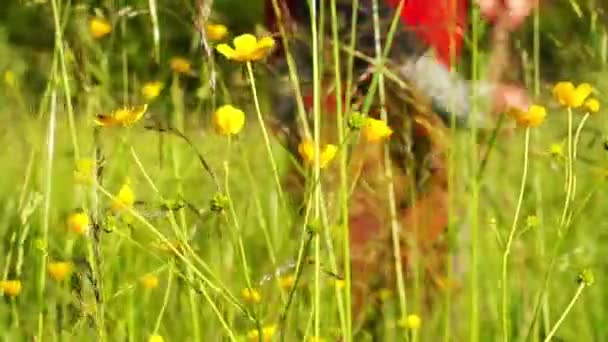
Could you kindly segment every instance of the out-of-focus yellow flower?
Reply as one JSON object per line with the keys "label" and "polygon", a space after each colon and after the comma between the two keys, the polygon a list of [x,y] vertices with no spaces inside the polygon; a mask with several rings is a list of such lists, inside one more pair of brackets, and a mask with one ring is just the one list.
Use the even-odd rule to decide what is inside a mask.
{"label": "out-of-focus yellow flower", "polygon": [[282,289],[287,290],[289,290],[295,285],[295,281],[296,279],[294,275],[290,274],[279,278],[279,285]]}
{"label": "out-of-focus yellow flower", "polygon": [[392,130],[384,121],[371,118],[367,118],[364,125],[362,129],[362,133],[367,142],[373,143],[381,141],[391,136],[393,132]]}
{"label": "out-of-focus yellow flower", "polygon": [[553,94],[557,101],[563,106],[573,108],[577,108],[582,106],[593,90],[592,86],[587,83],[583,83],[575,87],[572,82],[558,82],[553,89]]}
{"label": "out-of-focus yellow flower", "polygon": [[383,288],[379,290],[378,295],[381,301],[385,302],[393,296],[393,291],[387,288]]}
{"label": "out-of-focus yellow flower", "polygon": [[95,120],[95,124],[106,127],[125,126],[129,126],[135,123],[141,119],[145,113],[147,109],[148,105],[146,104],[132,107],[123,107],[112,112],[108,114],[100,114],[96,115]]}
{"label": "out-of-focus yellow flower", "polygon": [[87,185],[92,184],[94,177],[94,161],[90,158],[82,158],[77,160],[74,172],[74,178],[75,182],[80,184]]}
{"label": "out-of-focus yellow flower", "polygon": [[21,292],[22,288],[22,284],[20,280],[2,280],[4,281],[0,281],[0,288],[4,294],[5,295],[10,297],[14,297],[18,296]]}
{"label": "out-of-focus yellow flower", "polygon": [[213,122],[216,132],[223,135],[234,135],[239,133],[242,129],[244,125],[245,121],[245,115],[243,111],[231,105],[223,105],[214,112],[213,117]]}
{"label": "out-of-focus yellow flower", "polygon": [[215,24],[209,23],[206,27],[206,33],[208,38],[213,41],[219,41],[225,38],[228,33],[228,30],[226,26],[221,24]]}
{"label": "out-of-focus yellow flower", "polygon": [[[303,160],[309,165],[314,163],[315,159],[314,147],[314,143],[310,140],[303,140],[298,147],[298,151]],[[324,168],[333,160],[337,153],[338,147],[332,144],[326,144],[322,149],[319,158],[319,164],[320,168]]]}
{"label": "out-of-focus yellow flower", "polygon": [[332,285],[339,289],[344,289],[346,285],[346,284],[345,280],[336,278],[330,278],[329,281],[330,285]]}
{"label": "out-of-focus yellow flower", "polygon": [[562,144],[560,143],[554,143],[550,145],[549,151],[550,155],[555,158],[564,157],[564,153]]}
{"label": "out-of-focus yellow flower", "polygon": [[586,100],[584,104],[587,109],[590,113],[597,113],[600,109],[600,103],[597,99],[593,98],[590,98]]}
{"label": "out-of-focus yellow flower", "polygon": [[144,288],[150,290],[157,288],[159,284],[159,277],[153,274],[146,274],[141,278],[141,282]]}
{"label": "out-of-focus yellow flower", "polygon": [[526,114],[521,119],[520,124],[524,125],[528,127],[537,127],[541,125],[544,121],[547,114],[545,108],[541,106],[537,105],[531,105],[528,110]]}
{"label": "out-of-focus yellow flower", "polygon": [[164,338],[161,335],[157,334],[153,334],[149,336],[148,342],[164,342]]}
{"label": "out-of-focus yellow flower", "polygon": [[64,280],[69,276],[73,269],[73,264],[70,262],[61,262],[58,261],[54,262],[48,262],[48,272],[51,278],[56,281],[60,282]]}
{"label": "out-of-focus yellow flower", "polygon": [[308,341],[311,342],[326,342],[326,339],[321,337],[315,336],[311,336]]}
{"label": "out-of-focus yellow flower", "polygon": [[81,235],[87,233],[90,223],[89,216],[85,212],[81,211],[77,211],[69,215],[67,219],[67,225],[70,232],[76,233]]}
{"label": "out-of-focus yellow flower", "polygon": [[192,72],[192,67],[191,63],[188,59],[181,57],[174,57],[170,59],[170,67],[173,72],[180,74],[191,74]]}
{"label": "out-of-focus yellow flower", "polygon": [[264,37],[258,40],[253,34],[244,34],[233,39],[234,48],[226,44],[220,44],[216,47],[217,51],[226,57],[226,58],[240,62],[248,62],[260,60],[267,56],[275,45],[274,39],[270,37]]}
{"label": "out-of-focus yellow flower", "polygon": [[[275,334],[276,332],[276,325],[269,325],[262,328],[262,341],[266,342],[270,342]],[[258,329],[251,329],[247,334],[247,339],[251,341],[259,341],[259,333]]]}
{"label": "out-of-focus yellow flower", "polygon": [[241,297],[247,302],[253,304],[259,303],[261,300],[261,294],[255,289],[246,288],[241,291]]}
{"label": "out-of-focus yellow flower", "polygon": [[405,317],[400,319],[398,323],[398,325],[404,328],[415,330],[419,329],[421,325],[421,319],[418,315],[414,314],[410,314]]}
{"label": "out-of-focus yellow flower", "polygon": [[524,111],[516,108],[512,108],[508,110],[507,114],[515,119],[519,125],[526,127],[536,127],[541,125],[544,121],[547,114],[545,108],[541,106],[537,105],[533,105],[529,107],[528,111]]}
{"label": "out-of-focus yellow flower", "polygon": [[121,187],[115,198],[112,203],[111,208],[115,211],[121,211],[133,207],[135,200],[135,195],[128,181],[121,186]]}
{"label": "out-of-focus yellow flower", "polygon": [[8,70],[4,72],[4,82],[10,87],[14,87],[16,84],[16,78],[14,72],[10,70]]}
{"label": "out-of-focus yellow flower", "polygon": [[89,28],[92,35],[95,39],[101,38],[107,35],[112,32],[112,27],[110,23],[106,19],[99,17],[93,17],[89,23]]}
{"label": "out-of-focus yellow flower", "polygon": [[157,81],[155,81],[145,82],[141,89],[141,92],[144,98],[149,101],[159,96],[164,86],[163,82]]}

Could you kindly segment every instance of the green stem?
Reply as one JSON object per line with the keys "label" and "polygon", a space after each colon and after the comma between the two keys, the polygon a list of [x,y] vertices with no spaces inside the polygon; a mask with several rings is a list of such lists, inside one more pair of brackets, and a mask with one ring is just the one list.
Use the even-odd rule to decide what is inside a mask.
{"label": "green stem", "polygon": [[[479,281],[478,267],[479,263],[479,216],[479,180],[472,176],[471,195],[469,202],[471,253],[470,270],[470,321],[470,331],[469,338],[471,342],[477,342],[479,339],[479,290],[480,286]],[[480,79],[479,70],[480,61],[479,54],[480,18],[479,10],[476,6],[472,6],[471,13],[472,27],[471,31],[472,39],[471,58],[472,80],[471,94],[472,108],[470,118],[476,118],[479,114],[479,93],[478,84]],[[469,120],[471,126],[470,133],[470,143],[469,147],[470,153],[470,157],[472,165],[478,165],[478,144],[477,140],[478,126],[478,120]]]}
{"label": "green stem", "polygon": [[[47,150],[46,170],[45,181],[45,192],[44,196],[45,200],[42,224],[41,238],[44,246],[48,246],[48,235],[50,224],[50,216],[53,176],[53,165],[55,150],[55,136],[57,105],[57,95],[55,89],[51,93],[51,99],[49,113],[48,133],[46,142]],[[43,340],[45,335],[44,332],[44,321],[45,303],[44,292],[46,275],[47,257],[46,253],[41,253],[39,278],[38,279],[38,303],[39,307],[38,318],[38,340]],[[53,79],[56,73],[53,73]]]}
{"label": "green stem", "polygon": [[285,207],[285,197],[280,180],[278,170],[272,151],[269,137],[264,120],[262,116],[256,87],[255,78],[251,62],[246,63],[249,78],[257,116],[258,121],[260,125],[266,149],[268,154],[279,195],[281,202]]}
{"label": "green stem", "polygon": [[502,291],[502,319],[503,339],[505,342],[509,341],[509,322],[508,297],[509,288],[507,284],[508,278],[508,259],[510,254],[512,242],[514,238],[523,201],[528,170],[530,133],[530,129],[528,126],[525,133],[524,156],[524,161],[522,178],[518,200],[512,226],[508,238],[503,255],[502,264],[502,279],[501,283]]}
{"label": "green stem", "polygon": [[77,161],[79,158],[79,152],[78,141],[76,131],[71,96],[71,92],[68,73],[66,65],[64,48],[63,43],[63,30],[61,25],[59,15],[60,17],[57,1],[59,0],[51,0],[55,31],[55,47],[59,53],[59,59],[61,68],[62,84],[64,89],[68,118],[68,123],[74,151],[74,156]]}
{"label": "green stem", "polygon": [[581,294],[586,285],[584,282],[581,282],[578,287],[576,292],[572,299],[560,317],[553,327],[544,340],[544,342],[549,342],[555,334],[568,314],[571,310]]}
{"label": "green stem", "polygon": [[573,193],[572,193],[574,181],[573,167],[574,161],[573,134],[572,136],[573,126],[573,116],[572,109],[568,107],[568,147],[567,166],[566,189],[566,195],[564,205],[560,222],[560,229],[563,229],[566,224],[570,203],[573,197]]}
{"label": "green stem", "polygon": [[[407,312],[405,286],[404,282],[403,267],[401,255],[400,236],[401,227],[397,216],[394,183],[392,169],[392,162],[389,148],[385,144],[384,149],[384,176],[387,182],[387,193],[391,226],[391,234],[393,249],[393,254],[395,265],[396,279],[399,297],[400,317],[405,317]],[[377,65],[382,67],[384,64],[384,56],[382,52],[380,27],[379,20],[379,11],[378,0],[374,0],[372,5],[375,47],[376,59]],[[378,72],[379,99],[380,101],[381,119],[386,122],[388,121],[388,115],[386,111],[385,103],[386,97],[384,81],[384,73]]]}
{"label": "green stem", "polygon": [[[343,339],[347,342],[352,340],[352,301],[351,290],[352,286],[351,271],[350,238],[350,228],[348,224],[349,220],[347,162],[348,154],[344,152],[339,154],[339,171],[340,219],[341,227],[343,234],[343,256],[344,260],[343,264],[345,281],[345,315],[346,321],[343,330]],[[336,102],[338,141],[342,142],[345,141],[342,83],[340,56],[338,29],[338,21],[336,7],[336,0],[331,0],[332,35],[333,45],[333,52],[336,92]]]}
{"label": "green stem", "polygon": [[[313,71],[313,123],[314,157],[313,179],[316,180],[320,179],[320,162],[319,160],[321,123],[320,116],[321,107],[320,103],[322,86],[320,76],[321,69],[319,35],[317,24],[318,21],[323,22],[319,18],[317,4],[316,0],[310,3],[311,24]],[[320,334],[321,300],[321,291],[320,276],[321,278],[320,256],[321,236],[318,230],[315,235],[314,244],[314,305],[313,309],[314,321],[314,336],[319,338]],[[321,200],[321,193],[318,185],[313,187],[313,220],[319,223]]]}

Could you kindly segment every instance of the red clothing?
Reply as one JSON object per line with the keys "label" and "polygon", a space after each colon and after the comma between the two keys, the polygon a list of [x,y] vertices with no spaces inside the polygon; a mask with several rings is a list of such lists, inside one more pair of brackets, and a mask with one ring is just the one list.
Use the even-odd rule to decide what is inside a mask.
{"label": "red clothing", "polygon": [[[458,58],[461,52],[463,43],[463,37],[467,22],[467,0],[380,0],[396,9],[400,1],[405,1],[400,16],[405,27],[416,31],[421,40],[435,51],[439,60],[449,67],[453,58]],[[267,23],[272,30],[276,30],[274,19],[274,12],[271,0],[266,0],[266,15]],[[284,0],[282,2],[291,12],[300,7],[302,1],[304,4],[306,0]]]}
{"label": "red clothing", "polygon": [[[458,58],[462,49],[464,31],[466,27],[467,7],[467,0],[403,0],[404,3],[401,15],[401,19],[405,25],[415,30],[423,41],[435,50],[438,59],[446,65],[450,66],[452,58]],[[397,7],[401,0],[385,0],[390,6]]]}

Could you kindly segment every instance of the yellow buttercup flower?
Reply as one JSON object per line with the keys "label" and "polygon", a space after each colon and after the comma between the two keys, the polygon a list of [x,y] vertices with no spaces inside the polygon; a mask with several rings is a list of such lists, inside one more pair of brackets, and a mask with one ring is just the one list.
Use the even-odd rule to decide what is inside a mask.
{"label": "yellow buttercup flower", "polygon": [[541,106],[537,105],[532,105],[524,115],[519,118],[518,122],[522,125],[528,127],[537,127],[541,125],[544,121],[547,114],[545,108]]}
{"label": "yellow buttercup flower", "polygon": [[96,115],[95,120],[95,124],[106,127],[125,126],[129,126],[135,123],[141,119],[145,113],[147,109],[147,104],[131,107],[123,107],[112,112],[108,114],[100,114]]}
{"label": "yellow buttercup flower", "polygon": [[80,184],[87,185],[91,185],[94,179],[94,161],[90,158],[82,158],[76,161],[76,166],[74,172],[74,178],[75,182]]}
{"label": "yellow buttercup flower", "polygon": [[418,315],[414,314],[411,314],[399,320],[398,325],[404,328],[415,330],[419,329],[421,325],[421,319]]}
{"label": "yellow buttercup flower", "polygon": [[590,113],[597,113],[600,109],[600,103],[597,99],[593,98],[590,98],[586,100],[584,104],[587,109]]}
{"label": "yellow buttercup flower", "polygon": [[362,133],[367,142],[378,142],[383,140],[391,136],[393,132],[392,130],[384,121],[371,118],[367,118],[364,125],[362,129]]}
{"label": "yellow buttercup flower", "polygon": [[14,87],[16,84],[16,79],[14,71],[8,70],[4,72],[4,82],[10,87]]}
{"label": "yellow buttercup flower", "polygon": [[69,231],[75,233],[80,234],[84,234],[88,231],[90,224],[89,216],[85,212],[81,211],[77,211],[69,215],[67,219],[67,226]]}
{"label": "yellow buttercup flower", "polygon": [[60,282],[64,280],[69,276],[73,269],[72,263],[68,262],[61,262],[55,261],[57,262],[48,262],[48,272],[51,278],[56,281]]}
{"label": "yellow buttercup flower", "polygon": [[336,288],[341,289],[345,288],[346,284],[345,280],[341,279],[334,278],[330,278],[329,282],[336,287]]}
{"label": "yellow buttercup flower", "polygon": [[216,132],[223,135],[231,135],[238,134],[242,129],[244,125],[245,121],[245,115],[243,111],[231,105],[224,105],[217,109],[213,115],[213,122]]}
{"label": "yellow buttercup flower", "polygon": [[92,35],[95,39],[98,39],[103,37],[107,35],[112,32],[112,27],[111,25],[106,19],[98,17],[95,17],[90,20],[89,24],[89,28]]}
{"label": "yellow buttercup flower", "polygon": [[564,157],[564,153],[562,144],[560,143],[554,143],[550,145],[549,151],[550,155],[557,158],[560,157]]}
{"label": "yellow buttercup flower", "polygon": [[546,115],[546,110],[544,107],[537,105],[533,105],[529,107],[528,111],[524,111],[516,108],[512,108],[507,111],[507,114],[515,119],[519,125],[526,127],[535,127],[539,126],[544,122]]}
{"label": "yellow buttercup flower", "polygon": [[241,291],[241,296],[246,302],[254,304],[259,303],[261,300],[261,294],[255,289],[246,288]]}
{"label": "yellow buttercup flower", "polygon": [[296,279],[294,275],[285,275],[287,276],[280,277],[279,280],[279,285],[282,289],[289,290],[295,285],[295,281]]}
{"label": "yellow buttercup flower", "polygon": [[117,211],[121,211],[133,207],[135,200],[135,195],[128,181],[123,184],[112,203],[112,210]]}
{"label": "yellow buttercup flower", "polygon": [[575,87],[573,83],[569,82],[558,82],[553,89],[553,94],[557,101],[564,107],[577,108],[582,106],[593,90],[592,86],[587,83],[583,83]]}
{"label": "yellow buttercup flower", "polygon": [[151,290],[157,288],[159,284],[159,277],[153,274],[146,274],[148,275],[144,275],[141,279],[142,284],[145,289]]}
{"label": "yellow buttercup flower", "polygon": [[383,288],[379,290],[378,295],[381,301],[385,302],[393,296],[393,291],[387,288]]}
{"label": "yellow buttercup flower", "polygon": [[[276,332],[276,325],[269,325],[262,328],[262,341],[267,342],[273,341],[272,340],[272,339]],[[247,334],[247,339],[251,341],[259,341],[259,333],[258,329],[251,329]]]}
{"label": "yellow buttercup flower", "polygon": [[163,83],[159,81],[152,81],[150,82],[146,82],[142,87],[141,92],[144,98],[149,101],[159,96],[161,92],[164,87]]}
{"label": "yellow buttercup flower", "polygon": [[213,24],[211,23],[206,25],[206,33],[208,38],[213,41],[219,41],[225,38],[228,33],[228,30],[226,26],[221,24]]}
{"label": "yellow buttercup flower", "polygon": [[192,67],[191,63],[188,59],[181,57],[174,57],[170,59],[170,67],[173,72],[180,74],[191,74],[192,72]]}
{"label": "yellow buttercup flower", "polygon": [[22,288],[22,284],[20,280],[2,280],[4,281],[0,281],[0,288],[4,294],[5,295],[10,297],[14,297],[18,296],[21,292]]}
{"label": "yellow buttercup flower", "polygon": [[148,342],[164,342],[164,338],[160,335],[158,334],[154,334],[149,336]]}
{"label": "yellow buttercup flower", "polygon": [[217,51],[226,57],[226,58],[240,62],[248,62],[260,60],[267,56],[275,45],[274,39],[270,37],[264,37],[258,40],[253,34],[243,34],[233,39],[234,48],[226,44],[220,44],[216,47]]}
{"label": "yellow buttercup flower", "polygon": [[[303,140],[298,147],[298,151],[304,162],[310,165],[314,163],[315,159],[314,146],[313,142],[309,140]],[[319,158],[319,164],[320,168],[325,168],[334,158],[337,153],[338,149],[336,145],[330,144],[326,144],[322,149]]]}

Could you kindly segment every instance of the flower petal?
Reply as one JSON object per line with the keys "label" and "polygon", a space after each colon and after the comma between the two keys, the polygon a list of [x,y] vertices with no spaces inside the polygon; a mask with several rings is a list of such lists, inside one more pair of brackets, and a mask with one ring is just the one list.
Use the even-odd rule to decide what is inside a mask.
{"label": "flower petal", "polygon": [[112,115],[97,114],[94,119],[95,123],[100,126],[108,127],[112,127],[118,125],[119,123]]}
{"label": "flower petal", "polygon": [[130,125],[138,121],[142,118],[146,111],[148,106],[147,104],[143,104],[143,105],[133,107],[128,109],[128,113],[126,117],[124,118],[123,123],[125,125]]}
{"label": "flower petal", "polygon": [[225,44],[219,44],[216,48],[217,51],[224,56],[229,59],[234,59],[236,52],[234,49],[227,44],[223,43]]}
{"label": "flower petal", "polygon": [[252,51],[256,48],[257,44],[257,39],[254,35],[250,34],[244,34],[234,38],[233,43],[234,41],[234,49],[239,52],[244,51]]}

